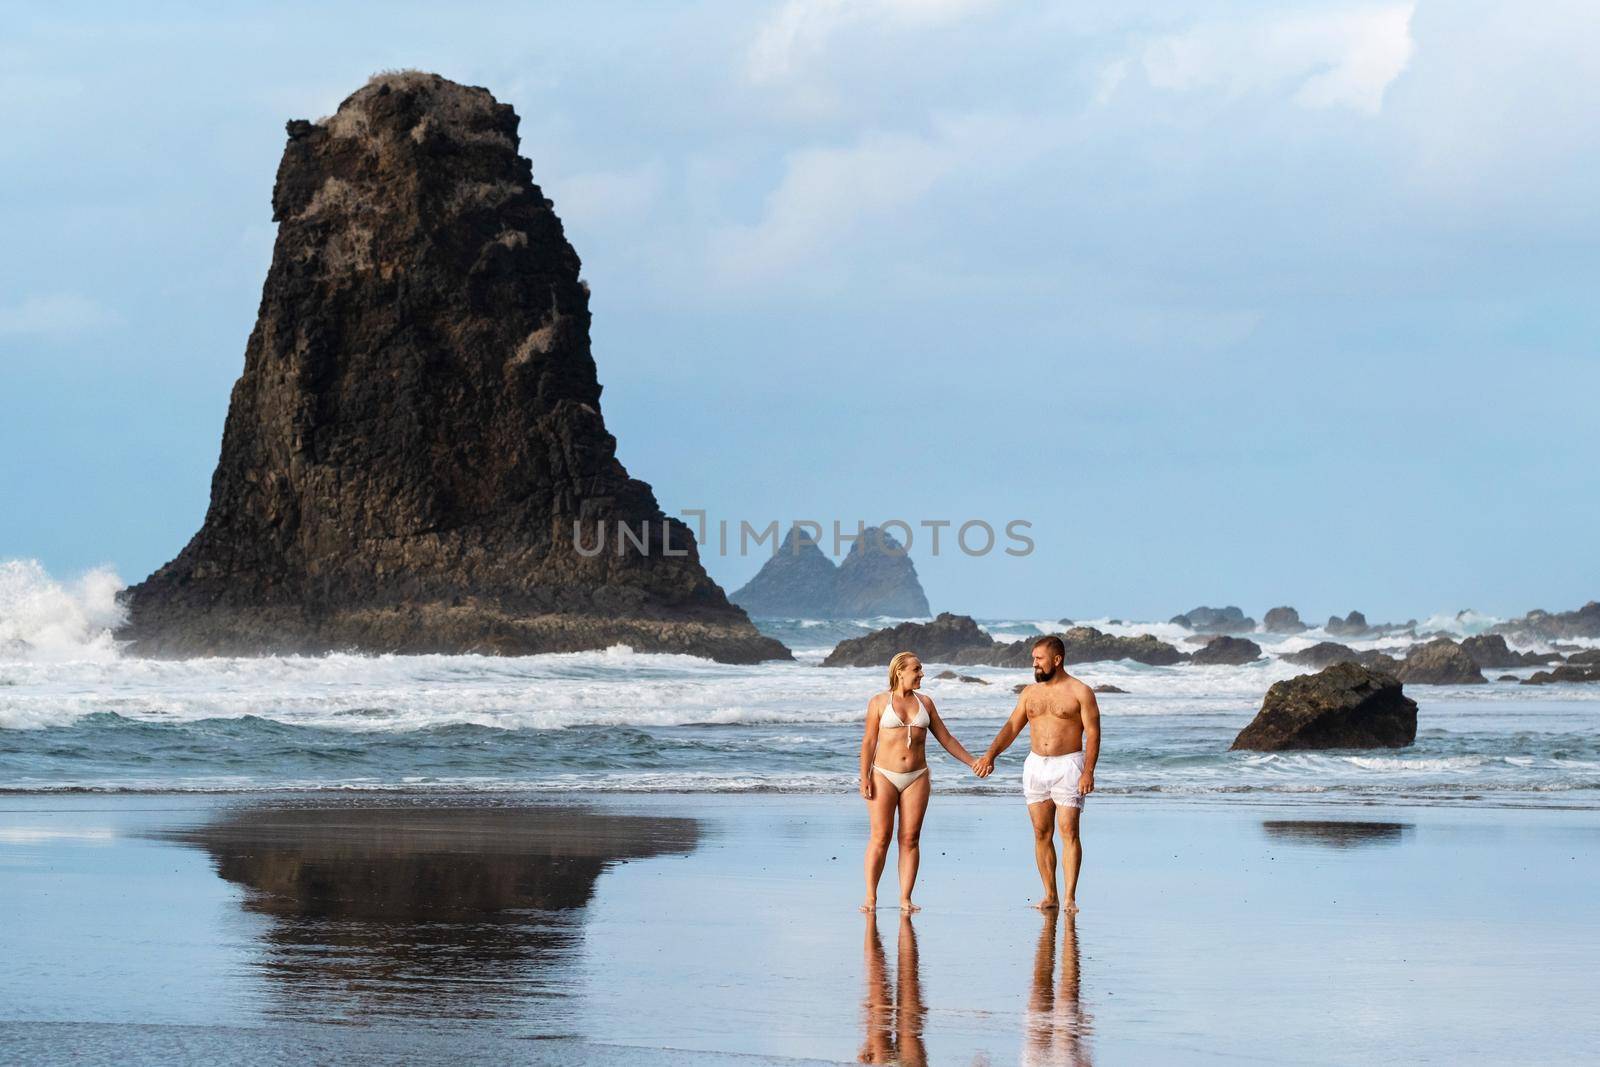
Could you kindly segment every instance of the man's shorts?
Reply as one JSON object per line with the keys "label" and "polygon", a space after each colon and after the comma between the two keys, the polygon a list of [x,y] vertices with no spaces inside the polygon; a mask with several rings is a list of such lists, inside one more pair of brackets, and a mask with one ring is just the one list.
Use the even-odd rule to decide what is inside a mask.
{"label": "man's shorts", "polygon": [[1079,782],[1084,769],[1084,754],[1081,750],[1073,753],[1056,756],[1044,756],[1030,752],[1023,765],[1022,784],[1024,797],[1029,804],[1039,803],[1048,798],[1054,801],[1056,805],[1078,809],[1083,808],[1083,798],[1079,791]]}

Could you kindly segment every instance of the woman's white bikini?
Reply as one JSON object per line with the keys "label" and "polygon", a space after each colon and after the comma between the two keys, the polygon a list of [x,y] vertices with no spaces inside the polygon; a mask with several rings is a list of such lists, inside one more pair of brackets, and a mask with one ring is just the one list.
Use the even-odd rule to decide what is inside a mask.
{"label": "woman's white bikini", "polygon": [[[902,728],[906,729],[915,728],[928,729],[931,723],[928,711],[920,694],[912,694],[917,703],[917,712],[909,722],[903,720],[894,710],[893,692],[888,697],[879,721],[880,735],[882,730]],[[926,766],[904,773],[887,769],[877,764],[875,748],[873,770],[882,775],[901,792],[929,770]],[[911,735],[907,734],[908,744]]]}

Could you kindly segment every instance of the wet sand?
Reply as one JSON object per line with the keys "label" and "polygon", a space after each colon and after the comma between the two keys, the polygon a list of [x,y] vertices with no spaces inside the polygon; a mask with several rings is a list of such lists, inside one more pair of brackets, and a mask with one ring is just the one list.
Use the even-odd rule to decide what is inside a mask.
{"label": "wet sand", "polygon": [[[638,795],[600,797],[578,808],[503,796],[0,796],[0,1061],[415,1061],[593,1063],[817,1062],[986,1063],[1575,1061],[1600,1048],[1591,984],[1600,920],[1595,884],[1600,818],[1595,812],[1454,807],[1275,807],[1098,798],[1084,817],[1086,861],[1076,920],[1028,910],[1039,889],[1022,805],[998,798],[936,796],[925,830],[919,914],[858,914],[864,811],[851,797]],[[892,856],[881,897],[896,899]]]}

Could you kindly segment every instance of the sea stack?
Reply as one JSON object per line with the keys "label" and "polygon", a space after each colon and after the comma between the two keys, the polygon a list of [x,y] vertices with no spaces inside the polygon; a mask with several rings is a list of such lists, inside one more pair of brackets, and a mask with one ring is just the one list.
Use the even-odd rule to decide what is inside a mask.
{"label": "sea stack", "polygon": [[518,148],[518,116],[486,91],[420,72],[376,76],[322,122],[292,121],[272,198],[277,240],[241,377],[234,386],[205,524],[176,558],[125,594],[131,620],[121,634],[146,655],[243,655],[331,651],[519,654],[628,645],[640,651],[683,652],[735,663],[790,657],[786,648],[761,634],[703,570],[690,529],[663,515],[648,484],[627,476],[603,420],[580,262]]}
{"label": "sea stack", "polygon": [[782,618],[846,619],[877,617],[922,618],[931,612],[908,551],[891,533],[881,527],[863,527],[854,538],[845,560],[837,566],[820,550],[815,539],[798,525],[792,526],[776,553],[748,583],[731,594],[731,599],[755,617]]}

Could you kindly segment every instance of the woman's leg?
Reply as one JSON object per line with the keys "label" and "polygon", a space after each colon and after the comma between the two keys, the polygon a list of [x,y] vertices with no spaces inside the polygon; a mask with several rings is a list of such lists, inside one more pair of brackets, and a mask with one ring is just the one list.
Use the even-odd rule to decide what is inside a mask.
{"label": "woman's leg", "polygon": [[861,910],[870,911],[876,907],[877,887],[885,864],[900,792],[882,775],[873,770],[873,797],[868,801],[869,821],[869,836],[865,856],[866,898]]}
{"label": "woman's leg", "polygon": [[900,907],[908,911],[919,910],[911,899],[919,867],[920,851],[920,831],[931,791],[930,774],[924,773],[902,791],[899,797],[899,855],[898,864],[901,896]]}

